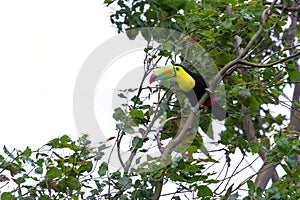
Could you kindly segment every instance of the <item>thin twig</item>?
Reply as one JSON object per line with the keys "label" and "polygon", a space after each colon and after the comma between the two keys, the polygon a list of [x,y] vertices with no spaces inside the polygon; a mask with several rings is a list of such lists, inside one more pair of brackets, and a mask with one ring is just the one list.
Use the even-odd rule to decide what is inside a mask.
{"label": "thin twig", "polygon": [[241,59],[240,60],[239,59],[237,63],[244,65],[246,66],[239,66],[235,68],[250,68],[254,67],[261,68],[266,68],[271,67],[275,65],[279,64],[291,59],[300,55],[300,51],[297,52],[291,55],[276,61],[271,63],[265,64],[261,64],[249,62]]}
{"label": "thin twig", "polygon": [[290,46],[292,47],[284,48],[281,50],[274,52],[270,55],[263,59],[264,60],[260,63],[263,64],[267,61],[272,57],[275,55],[279,54],[278,53],[293,49],[299,46],[300,46],[300,44],[295,44],[297,45]]}
{"label": "thin twig", "polygon": [[164,125],[170,121],[177,119],[178,119],[178,116],[173,116],[169,118],[162,122],[161,124],[157,129],[156,133],[156,137],[158,148],[162,155],[163,153],[163,151],[161,143],[161,137],[160,139],[161,134],[160,133],[164,126]]}
{"label": "thin twig", "polygon": [[[252,46],[256,40],[261,34],[263,31],[265,27],[272,8],[272,6],[269,6],[271,7],[265,9],[262,14],[262,23],[259,29],[258,30],[250,40],[249,42],[242,53],[235,59],[230,62],[221,69],[215,76],[212,81],[212,83],[209,89],[212,91],[214,91],[226,73],[226,72],[239,63],[242,58],[247,54]],[[188,117],[188,118],[180,132],[179,132],[173,140],[171,140],[164,150],[162,158],[163,160],[170,154],[174,147],[176,147],[181,141],[187,137],[187,133],[190,129],[193,122],[194,118],[196,115],[192,112],[191,112]],[[159,199],[162,190],[163,182],[161,181],[156,185],[154,195],[152,199],[155,200]],[[197,109],[205,103],[209,96],[210,95],[206,92],[200,99],[198,103],[196,104],[195,108]],[[274,1],[272,5],[273,5],[277,2],[275,1]]]}

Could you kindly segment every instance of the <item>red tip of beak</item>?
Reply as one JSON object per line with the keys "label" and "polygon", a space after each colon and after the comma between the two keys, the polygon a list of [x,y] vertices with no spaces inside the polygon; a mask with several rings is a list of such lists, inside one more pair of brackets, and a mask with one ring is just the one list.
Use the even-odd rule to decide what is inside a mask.
{"label": "red tip of beak", "polygon": [[154,74],[152,74],[150,78],[150,84],[156,80],[157,76]]}

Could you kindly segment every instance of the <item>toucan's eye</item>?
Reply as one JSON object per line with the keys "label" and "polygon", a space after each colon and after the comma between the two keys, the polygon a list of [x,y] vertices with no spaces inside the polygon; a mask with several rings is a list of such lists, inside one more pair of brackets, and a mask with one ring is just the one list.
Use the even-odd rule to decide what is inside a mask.
{"label": "toucan's eye", "polygon": [[176,69],[174,70],[179,71],[179,68],[177,67],[174,68]]}

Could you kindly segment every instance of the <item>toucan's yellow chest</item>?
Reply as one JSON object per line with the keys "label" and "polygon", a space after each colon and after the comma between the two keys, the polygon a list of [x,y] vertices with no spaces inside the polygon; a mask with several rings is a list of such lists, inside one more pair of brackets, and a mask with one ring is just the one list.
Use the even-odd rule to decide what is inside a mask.
{"label": "toucan's yellow chest", "polygon": [[181,89],[185,92],[187,92],[191,90],[195,87],[195,81],[188,73],[183,70],[181,70],[177,72],[176,73],[175,79]]}

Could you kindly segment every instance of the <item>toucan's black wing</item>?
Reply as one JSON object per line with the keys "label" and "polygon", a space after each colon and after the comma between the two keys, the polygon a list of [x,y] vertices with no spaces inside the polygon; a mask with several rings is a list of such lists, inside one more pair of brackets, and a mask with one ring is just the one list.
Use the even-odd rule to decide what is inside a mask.
{"label": "toucan's black wing", "polygon": [[[193,105],[197,105],[196,104],[206,92],[206,88],[208,88],[208,85],[204,79],[200,74],[193,74],[193,76],[192,76],[194,79],[196,83],[194,88],[193,89],[194,93],[196,94],[197,100],[197,102]],[[206,100],[208,101],[211,99]]]}
{"label": "toucan's black wing", "polygon": [[189,70],[184,67],[183,68],[195,81],[195,87],[190,91],[185,93],[189,100],[192,106],[195,106],[197,103],[205,93],[207,91],[205,90],[208,86],[208,85],[204,79],[200,74],[193,73],[189,71]]}
{"label": "toucan's black wing", "polygon": [[[192,106],[195,106],[201,98],[206,92],[206,90],[204,89],[208,88],[208,85],[203,77],[199,74],[193,73],[183,67],[186,71],[195,81],[195,87],[190,91],[185,93],[189,100]],[[212,96],[208,98],[204,105],[211,109],[214,115],[218,120],[222,120],[229,115],[228,114],[216,101],[215,103],[215,98],[216,97]]]}

